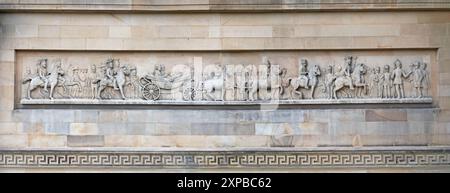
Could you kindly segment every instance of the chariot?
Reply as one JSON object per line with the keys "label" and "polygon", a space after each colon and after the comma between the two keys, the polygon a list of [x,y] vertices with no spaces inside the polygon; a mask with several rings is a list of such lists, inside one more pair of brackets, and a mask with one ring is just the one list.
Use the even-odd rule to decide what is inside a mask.
{"label": "chariot", "polygon": [[188,76],[183,76],[180,74],[176,76],[157,76],[152,74],[148,74],[140,78],[141,89],[142,97],[146,100],[157,100],[161,98],[161,94],[169,94],[174,93],[175,89],[179,89],[182,92],[184,100],[192,100],[195,96],[195,89],[193,89],[192,79]]}

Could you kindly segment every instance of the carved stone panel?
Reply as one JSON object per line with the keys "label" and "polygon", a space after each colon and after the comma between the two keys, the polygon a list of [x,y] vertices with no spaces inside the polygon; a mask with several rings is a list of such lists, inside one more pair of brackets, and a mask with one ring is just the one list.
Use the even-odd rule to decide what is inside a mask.
{"label": "carved stone panel", "polygon": [[18,51],[16,67],[16,98],[22,105],[33,104],[192,104],[198,105],[225,104],[241,105],[274,102],[282,104],[402,103],[430,103],[435,89],[432,87],[435,52],[431,50],[387,50],[383,51],[252,51],[230,52],[115,52],[47,51]]}

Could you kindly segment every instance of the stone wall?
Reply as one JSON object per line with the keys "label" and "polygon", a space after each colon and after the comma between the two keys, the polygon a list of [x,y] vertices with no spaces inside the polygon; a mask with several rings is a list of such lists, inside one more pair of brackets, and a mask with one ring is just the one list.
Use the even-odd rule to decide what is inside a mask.
{"label": "stone wall", "polygon": [[[87,148],[94,151],[98,148],[196,148],[200,150],[213,150],[217,148],[242,148],[309,147],[361,147],[378,146],[382,147],[413,146],[437,147],[450,145],[450,42],[449,38],[450,12],[443,7],[431,3],[426,7],[437,7],[435,11],[409,9],[398,12],[395,6],[384,12],[373,12],[368,9],[360,8],[358,12],[283,12],[267,10],[262,13],[251,13],[244,11],[236,11],[229,13],[219,11],[197,12],[132,12],[115,13],[110,11],[95,13],[82,11],[65,13],[57,11],[28,12],[29,8],[40,10],[30,5],[19,5],[13,0],[11,5],[0,5],[0,10],[7,11],[0,14],[0,149],[9,150]],[[124,51],[132,53],[146,51],[213,51],[217,52],[232,51],[238,52],[251,51],[306,51],[304,50],[350,52],[359,50],[385,53],[394,50],[403,50],[412,52],[432,51],[434,63],[432,104],[418,105],[411,104],[381,105],[297,105],[284,107],[274,111],[248,107],[207,107],[152,106],[140,107],[120,106],[46,105],[27,107],[17,105],[17,94],[15,88],[18,53],[25,52],[57,51],[72,52]]]}

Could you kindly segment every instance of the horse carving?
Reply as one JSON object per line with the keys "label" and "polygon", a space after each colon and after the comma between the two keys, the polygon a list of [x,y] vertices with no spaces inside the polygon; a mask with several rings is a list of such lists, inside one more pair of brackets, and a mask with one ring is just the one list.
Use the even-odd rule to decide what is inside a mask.
{"label": "horse carving", "polygon": [[351,88],[349,89],[351,90],[355,90],[355,96],[358,97],[362,97],[362,93],[367,94],[368,86],[368,84],[366,84],[364,79],[364,75],[367,71],[366,66],[362,63],[356,65],[350,77],[346,76],[340,76],[335,79],[334,84],[333,94],[334,98],[337,98],[337,92],[345,87]]}
{"label": "horse carving", "polygon": [[[60,63],[56,65],[56,66],[50,73],[46,74],[47,82],[47,83],[39,76],[37,76],[30,78],[25,79],[22,83],[25,84],[29,82],[28,88],[27,91],[27,97],[28,99],[32,99],[31,94],[32,91],[38,88],[42,88],[46,91],[49,87],[50,88],[49,97],[50,99],[54,99],[53,96],[54,90],[56,86],[63,86],[64,88],[64,84],[59,84],[60,76],[64,76],[64,72],[61,67]],[[42,65],[45,60],[45,69],[47,60],[45,59],[40,61],[39,65]]]}
{"label": "horse carving", "polygon": [[[106,88],[111,87],[115,89],[113,90],[119,90],[122,98],[124,101],[126,98],[124,94],[124,87],[126,83],[126,76],[130,76],[130,72],[126,66],[121,66],[117,72],[118,73],[110,74],[113,77],[108,77],[107,75],[102,79],[100,79],[95,82],[98,86],[97,93],[97,99],[101,99],[101,94]],[[114,64],[118,64],[116,65],[120,67],[119,60],[115,59],[107,62],[107,64],[109,64],[108,68],[112,71]]]}
{"label": "horse carving", "polygon": [[301,76],[293,78],[289,78],[288,81],[291,90],[290,94],[290,98],[293,99],[296,94],[300,96],[300,98],[303,98],[303,94],[300,90],[301,88],[310,89],[311,89],[310,98],[313,99],[314,97],[314,92],[318,82],[318,78],[316,78],[322,74],[318,65],[314,65],[313,67],[309,69],[309,71],[307,75],[307,79],[305,81],[305,78]]}

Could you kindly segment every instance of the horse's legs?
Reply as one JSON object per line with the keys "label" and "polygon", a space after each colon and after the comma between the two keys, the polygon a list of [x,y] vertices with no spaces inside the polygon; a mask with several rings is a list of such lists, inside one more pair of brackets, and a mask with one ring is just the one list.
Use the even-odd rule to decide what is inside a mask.
{"label": "horse's legs", "polygon": [[225,97],[225,88],[222,84],[221,93],[221,101],[224,101]]}
{"label": "horse's legs", "polygon": [[31,82],[29,86],[28,85],[27,95],[28,99],[32,99],[31,96],[31,91],[35,89],[35,87],[32,87],[31,84]]}
{"label": "horse's legs", "polygon": [[104,89],[105,87],[100,85],[98,89],[97,90],[97,96],[96,97],[97,99],[101,99],[101,93]]}
{"label": "horse's legs", "polygon": [[95,88],[93,84],[91,84],[91,91],[92,99],[95,99],[95,95],[96,97],[95,93],[95,91],[96,93]]}
{"label": "horse's legs", "polygon": [[337,86],[339,87],[335,87],[333,90],[333,94],[335,99],[339,99],[337,97],[337,91],[341,89],[343,87]]}
{"label": "horse's legs", "polygon": [[295,94],[298,94],[297,89],[300,87],[292,86],[290,92],[290,96],[291,100],[294,100],[295,98]]}
{"label": "horse's legs", "polygon": [[314,97],[315,85],[312,85],[311,88],[311,96],[310,94],[312,100],[313,98],[314,100]]}
{"label": "horse's legs", "polygon": [[331,99],[335,98],[334,91],[334,89],[331,85],[329,88],[329,93],[330,99]]}
{"label": "horse's legs", "polygon": [[299,99],[303,99],[304,98],[303,93],[299,90],[300,91],[295,91],[295,93],[299,95]]}
{"label": "horse's legs", "polygon": [[211,95],[211,92],[214,90],[211,88],[209,88],[205,90],[205,93],[206,97],[210,99],[211,100],[215,100],[213,95]]}
{"label": "horse's legs", "polygon": [[51,84],[50,87],[50,92],[49,97],[52,101],[54,99],[53,96],[53,92],[56,85],[57,84]]}
{"label": "horse's legs", "polygon": [[124,101],[125,99],[125,97],[123,91],[123,86],[122,85],[118,85],[120,86],[118,87],[120,91],[121,95],[121,97]]}

